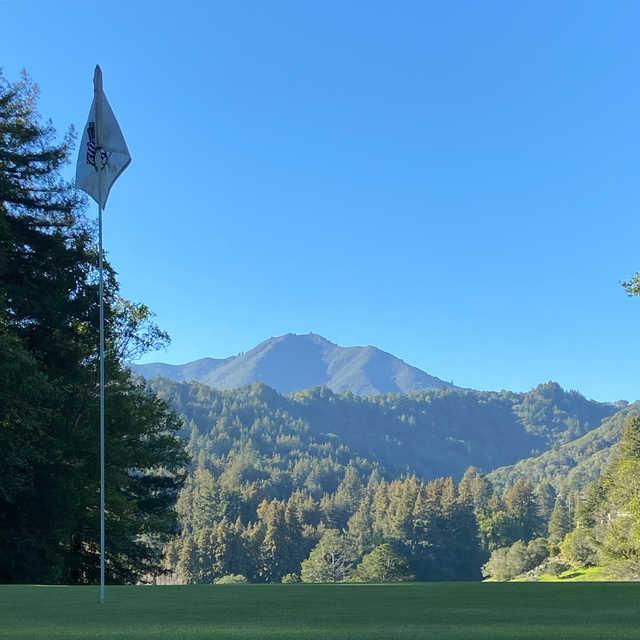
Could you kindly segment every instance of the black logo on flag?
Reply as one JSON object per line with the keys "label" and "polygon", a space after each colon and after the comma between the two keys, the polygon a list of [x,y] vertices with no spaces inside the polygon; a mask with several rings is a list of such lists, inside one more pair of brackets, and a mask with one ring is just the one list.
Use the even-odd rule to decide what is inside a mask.
{"label": "black logo on flag", "polygon": [[87,147],[86,160],[89,165],[93,166],[96,171],[100,171],[106,167],[108,163],[108,153],[100,146],[96,146],[96,141],[95,122],[89,122],[87,129],[88,138]]}

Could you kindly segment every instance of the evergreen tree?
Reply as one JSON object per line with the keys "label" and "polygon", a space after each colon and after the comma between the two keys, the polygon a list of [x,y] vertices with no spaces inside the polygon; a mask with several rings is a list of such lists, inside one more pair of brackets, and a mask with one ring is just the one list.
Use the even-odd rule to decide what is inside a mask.
{"label": "evergreen tree", "polygon": [[359,556],[363,555],[374,547],[376,542],[382,538],[374,533],[374,520],[371,511],[371,504],[369,498],[363,498],[357,510],[351,517],[348,522],[348,535],[353,540],[354,546]]}
{"label": "evergreen tree", "polygon": [[533,486],[529,481],[521,478],[506,492],[504,500],[507,513],[512,519],[514,527],[512,534],[514,540],[520,539],[526,542],[532,539],[540,529],[540,518],[538,514],[538,506],[533,491]]}
{"label": "evergreen tree", "polygon": [[349,515],[347,504],[341,500],[339,500],[335,494],[325,494],[321,499],[319,505],[323,520],[329,528],[343,529],[346,525]]}
{"label": "evergreen tree", "polygon": [[[216,539],[216,530],[212,527],[207,527],[196,530],[192,535],[190,532],[185,532],[185,537],[190,537],[190,544],[194,545],[192,565],[190,569],[189,576],[193,582],[200,583],[212,583],[216,577],[220,574],[216,566],[215,552],[217,540]],[[183,567],[183,574],[185,570]]]}
{"label": "evergreen tree", "polygon": [[354,466],[350,465],[346,467],[344,476],[335,493],[335,501],[342,506],[346,513],[352,514],[356,511],[364,493],[364,487],[358,471]]}
{"label": "evergreen tree", "polygon": [[291,561],[292,541],[288,535],[289,531],[285,518],[285,505],[278,500],[271,502],[263,501],[258,509],[258,516],[264,528],[264,532],[261,547],[261,565],[260,576],[265,581],[278,583],[283,576],[294,571],[297,567]]}
{"label": "evergreen tree", "polygon": [[400,541],[410,539],[413,528],[413,514],[415,503],[420,489],[418,479],[414,476],[410,476],[402,480],[393,481],[389,486],[389,501],[388,508],[384,522],[385,538]]}
{"label": "evergreen tree", "polygon": [[517,538],[519,528],[515,522],[513,517],[508,513],[503,501],[499,496],[493,495],[488,502],[487,506],[477,517],[480,536],[484,549],[491,552],[497,549],[506,547],[513,543]]}
{"label": "evergreen tree", "polygon": [[640,417],[630,417],[625,425],[620,444],[620,457],[603,477],[603,483],[606,494],[601,527],[603,531],[602,541],[604,554],[613,559],[640,563]]}
{"label": "evergreen tree", "polygon": [[227,575],[248,573],[251,566],[246,557],[243,539],[243,528],[236,523],[232,523],[224,517],[216,526],[215,531],[213,553],[213,576],[217,578]]}
{"label": "evergreen tree", "polygon": [[563,496],[559,496],[556,500],[555,506],[549,520],[548,531],[548,539],[551,546],[554,550],[561,543],[564,538],[571,530],[572,526],[570,514]]}
{"label": "evergreen tree", "polygon": [[190,523],[195,531],[208,526],[220,515],[220,506],[218,500],[218,495],[214,478],[211,472],[200,463],[193,474],[193,487]]}
{"label": "evergreen tree", "polygon": [[188,584],[196,582],[198,577],[197,556],[196,547],[192,536],[184,536],[178,552],[178,556],[176,568],[176,574],[178,579],[181,583]]}
{"label": "evergreen tree", "polygon": [[459,484],[458,491],[462,502],[470,505],[478,512],[486,508],[488,502],[492,494],[492,487],[490,482],[474,467],[469,467],[465,472]]}
{"label": "evergreen tree", "polygon": [[535,488],[534,494],[537,506],[537,513],[538,513],[540,525],[543,529],[545,524],[549,522],[550,519],[557,502],[557,492],[551,483],[547,480],[544,480],[537,484]]}

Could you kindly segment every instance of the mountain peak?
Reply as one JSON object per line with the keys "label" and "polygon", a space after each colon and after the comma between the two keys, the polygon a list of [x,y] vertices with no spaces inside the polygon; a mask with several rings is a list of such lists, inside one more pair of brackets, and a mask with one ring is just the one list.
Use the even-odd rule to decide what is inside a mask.
{"label": "mountain peak", "polygon": [[453,385],[433,376],[374,346],[364,346],[342,347],[313,332],[306,334],[289,333],[269,338],[248,351],[233,357],[223,359],[205,358],[181,365],[170,365],[159,363],[132,366],[132,370],[147,378],[164,377],[179,381],[194,380],[219,389],[231,389],[259,382],[265,383],[283,394],[323,385],[335,392],[347,391],[360,395],[374,395],[388,393],[406,393],[419,390],[449,388]]}
{"label": "mountain peak", "polygon": [[305,334],[289,333],[269,338],[258,345],[259,346],[263,344],[272,344],[285,342],[286,343],[300,343],[307,342],[334,346],[338,346],[321,335],[311,332]]}

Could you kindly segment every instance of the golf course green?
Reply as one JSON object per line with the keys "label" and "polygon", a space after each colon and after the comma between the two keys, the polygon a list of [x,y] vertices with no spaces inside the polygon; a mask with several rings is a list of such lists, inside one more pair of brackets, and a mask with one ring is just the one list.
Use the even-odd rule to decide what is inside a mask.
{"label": "golf course green", "polygon": [[436,640],[557,639],[637,639],[640,635],[640,583],[407,583],[392,585],[282,585],[120,586],[108,587],[106,604],[97,604],[98,590],[94,587],[34,586],[0,586],[0,638],[15,640],[104,640],[127,639],[151,640],[286,639],[399,639],[428,638]]}

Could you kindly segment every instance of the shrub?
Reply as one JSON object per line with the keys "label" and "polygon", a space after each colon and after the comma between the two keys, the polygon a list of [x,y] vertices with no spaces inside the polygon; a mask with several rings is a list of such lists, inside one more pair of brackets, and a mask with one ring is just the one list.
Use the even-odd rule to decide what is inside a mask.
{"label": "shrub", "polygon": [[544,568],[545,572],[553,576],[557,576],[571,568],[569,564],[561,559],[556,557],[551,559],[544,564]]}
{"label": "shrub", "polygon": [[358,582],[399,582],[412,580],[413,578],[406,559],[400,554],[389,544],[381,544],[373,549],[370,553],[365,556],[353,575],[352,580]]}
{"label": "shrub", "polygon": [[298,583],[301,581],[299,575],[295,573],[290,573],[285,575],[284,575],[280,581],[284,584],[291,584]]}
{"label": "shrub", "polygon": [[229,574],[219,578],[215,580],[215,584],[221,585],[238,584],[246,584],[249,582],[245,576],[238,574]]}
{"label": "shrub", "polygon": [[541,538],[530,541],[528,545],[520,540],[510,546],[497,549],[492,553],[488,562],[483,566],[482,571],[484,577],[489,577],[501,581],[508,581],[523,573],[530,571],[545,561],[548,556],[548,545],[546,540]]}
{"label": "shrub", "polygon": [[567,561],[574,565],[586,567],[597,565],[597,546],[590,531],[584,528],[578,528],[566,535],[560,546],[560,552],[562,557]]}

